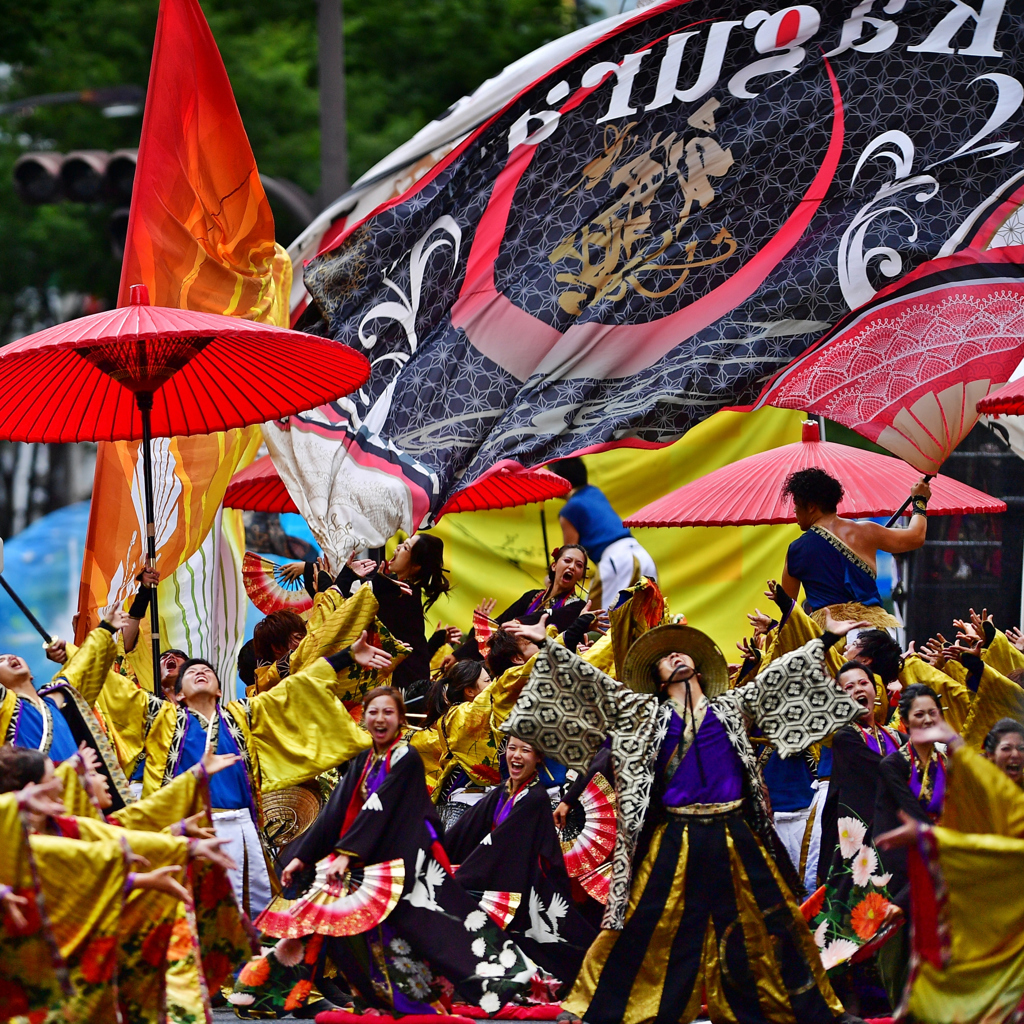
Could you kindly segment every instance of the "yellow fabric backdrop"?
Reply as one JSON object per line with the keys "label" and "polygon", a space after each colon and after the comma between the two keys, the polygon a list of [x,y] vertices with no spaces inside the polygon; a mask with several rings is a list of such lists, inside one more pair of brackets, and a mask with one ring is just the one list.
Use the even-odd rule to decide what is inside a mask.
{"label": "yellow fabric backdrop", "polygon": [[[660,583],[673,613],[684,612],[690,624],[715,637],[729,660],[740,658],[733,644],[750,633],[745,614],[756,605],[769,612],[769,602],[762,596],[766,579],[780,575],[787,546],[799,533],[796,525],[710,528],[666,528],[633,530],[638,540],[651,554],[659,569]],[[604,491],[618,513],[624,517],[688,482],[749,455],[800,440],[801,412],[766,408],[753,413],[720,412],[694,428],[681,440],[660,450],[618,449],[585,457],[590,481]],[[468,629],[473,607],[484,597],[496,598],[499,612],[523,592],[543,585],[545,570],[539,504],[516,509],[446,515],[432,532],[443,538],[454,587],[447,600],[442,597],[428,614],[431,626],[441,619]],[[553,499],[545,504],[550,549],[562,542],[557,512],[565,502]]]}

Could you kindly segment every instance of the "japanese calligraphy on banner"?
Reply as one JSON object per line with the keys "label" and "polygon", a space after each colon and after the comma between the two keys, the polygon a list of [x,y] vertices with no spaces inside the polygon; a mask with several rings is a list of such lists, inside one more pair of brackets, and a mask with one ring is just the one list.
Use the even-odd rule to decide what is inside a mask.
{"label": "japanese calligraphy on banner", "polygon": [[877,0],[757,9],[755,4],[666,0],[623,21],[523,90],[402,194],[347,230],[305,267],[305,284],[323,317],[315,327],[368,354],[374,369],[367,386],[347,399],[264,430],[277,466],[321,542],[338,555],[428,522],[450,494],[506,459],[530,466],[564,455],[622,444],[661,446],[722,407],[748,407],[796,359],[850,315],[915,272],[951,298],[964,286],[963,272],[928,274],[927,263],[954,257],[955,266],[984,266],[987,251],[1003,246],[998,269],[972,285],[972,317],[958,319],[955,309],[914,329],[912,309],[900,307],[902,337],[925,350],[935,329],[953,349],[962,343],[999,353],[989,383],[1006,379],[1020,350],[1024,289],[1017,243],[1024,239],[1019,190],[1024,190],[1024,1],[1011,0]]}

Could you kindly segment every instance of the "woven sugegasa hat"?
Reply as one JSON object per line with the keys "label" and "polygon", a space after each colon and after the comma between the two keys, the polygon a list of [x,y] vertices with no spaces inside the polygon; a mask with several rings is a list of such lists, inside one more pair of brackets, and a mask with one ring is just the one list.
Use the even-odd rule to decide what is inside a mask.
{"label": "woven sugegasa hat", "polygon": [[700,676],[700,683],[705,696],[712,699],[729,689],[729,674],[727,662],[719,648],[708,635],[692,627],[679,624],[664,624],[647,631],[631,646],[625,658],[622,681],[637,692],[653,694],[658,691],[650,669],[670,653],[683,653],[691,657]]}

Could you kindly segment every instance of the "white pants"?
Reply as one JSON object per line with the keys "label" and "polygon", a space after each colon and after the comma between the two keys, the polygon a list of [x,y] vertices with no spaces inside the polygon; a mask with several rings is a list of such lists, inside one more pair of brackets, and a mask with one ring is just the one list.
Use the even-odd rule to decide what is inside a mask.
{"label": "white pants", "polygon": [[827,798],[829,787],[829,779],[822,779],[815,782],[816,794],[815,799],[812,804],[812,816],[809,823],[811,829],[807,856],[805,875],[805,882],[809,893],[816,891],[819,859],[822,837],[822,814]]}
{"label": "white pants", "polygon": [[[811,810],[811,806],[796,811],[774,812],[775,830],[787,852],[791,862],[799,876],[800,872],[801,855],[809,817]],[[808,887],[805,872],[802,877],[808,894],[812,893],[816,887]]]}
{"label": "white pants", "polygon": [[609,545],[603,552],[598,565],[598,575],[601,586],[601,607],[606,609],[614,606],[620,591],[630,586],[633,581],[635,566],[639,565],[639,573],[653,580],[657,580],[657,571],[653,560],[646,550],[632,537],[625,537]]}
{"label": "white pants", "polygon": [[272,897],[271,886],[262,845],[248,809],[216,811],[212,816],[217,836],[229,840],[221,849],[236,862],[237,867],[228,873],[239,907],[253,919],[266,908]]}

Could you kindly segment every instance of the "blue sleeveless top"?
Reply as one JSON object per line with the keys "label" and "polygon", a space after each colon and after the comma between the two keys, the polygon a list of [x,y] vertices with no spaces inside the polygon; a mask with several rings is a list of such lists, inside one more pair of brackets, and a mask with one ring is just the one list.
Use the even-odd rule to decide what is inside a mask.
{"label": "blue sleeveless top", "polygon": [[821,527],[812,526],[788,547],[787,568],[790,575],[802,583],[807,600],[812,610],[853,601],[866,606],[881,606],[882,602],[877,586],[875,571],[840,539]]}

